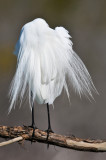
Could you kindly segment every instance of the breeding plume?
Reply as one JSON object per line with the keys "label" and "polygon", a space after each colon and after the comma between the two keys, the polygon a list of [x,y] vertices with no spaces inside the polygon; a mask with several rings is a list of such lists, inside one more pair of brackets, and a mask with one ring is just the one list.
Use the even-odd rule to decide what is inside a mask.
{"label": "breeding plume", "polygon": [[29,95],[29,103],[32,110],[32,126],[34,126],[34,115],[33,111],[34,107],[34,101],[40,104],[47,104],[49,124],[48,129],[51,129],[50,123],[49,110],[49,105],[53,103],[56,98],[62,93],[63,88],[64,88],[69,99],[69,93],[68,86],[72,86],[72,87],[80,96],[84,95],[89,98],[93,98],[92,91],[97,92],[89,73],[82,61],[78,56],[73,50],[72,47],[73,43],[70,39],[71,37],[68,31],[63,27],[57,27],[54,29],[50,28],[46,21],[40,18],[38,18],[26,24],[25,24],[21,30],[20,36],[15,48],[15,52],[14,53],[17,57],[17,66],[16,73],[12,82],[10,92],[10,98],[11,102],[10,106],[9,111],[11,111],[12,107],[15,106],[17,100],[20,99],[20,103],[21,102],[26,92],[26,89],[28,89]]}

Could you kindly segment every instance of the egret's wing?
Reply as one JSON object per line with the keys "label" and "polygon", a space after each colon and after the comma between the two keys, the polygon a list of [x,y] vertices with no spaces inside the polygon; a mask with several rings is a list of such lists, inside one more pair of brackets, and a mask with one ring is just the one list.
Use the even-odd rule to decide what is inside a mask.
{"label": "egret's wing", "polygon": [[53,37],[49,36],[45,36],[43,37],[42,35],[42,38],[40,42],[39,43],[41,44],[38,44],[42,47],[39,50],[40,61],[41,67],[41,82],[42,84],[46,84],[50,83],[50,81],[54,80],[54,79],[57,75],[56,57],[54,52],[53,49],[52,42],[53,44]]}
{"label": "egret's wing", "polygon": [[77,54],[73,51],[72,46],[72,41],[68,38],[72,37],[68,34],[68,32],[65,28],[61,27],[56,27],[55,29],[62,44],[66,51],[65,53],[64,51],[64,53],[66,57],[66,65],[65,63],[66,70],[66,74],[68,77],[69,81],[72,85],[75,91],[81,96],[82,94],[88,97],[89,98],[93,98],[92,94],[92,90],[93,91],[97,93],[97,91],[93,83],[90,75],[84,64]]}
{"label": "egret's wing", "polygon": [[60,59],[64,59],[61,56],[61,47],[60,43],[57,38],[55,31],[49,28],[47,33],[44,34],[44,36],[42,36],[40,42],[39,41],[40,46],[42,46],[39,50],[40,59],[41,71],[41,92],[42,96],[45,100],[45,104],[47,101],[47,103],[52,104],[55,98],[60,95],[62,90],[65,78],[64,69],[63,70],[64,64],[61,62],[65,61]]}

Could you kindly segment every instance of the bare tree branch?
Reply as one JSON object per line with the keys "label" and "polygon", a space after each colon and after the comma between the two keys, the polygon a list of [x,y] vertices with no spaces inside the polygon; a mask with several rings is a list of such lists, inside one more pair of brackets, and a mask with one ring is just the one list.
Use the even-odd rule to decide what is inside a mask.
{"label": "bare tree branch", "polygon": [[[0,137],[5,138],[9,138],[14,140],[6,141],[8,142],[3,142],[1,143],[6,145],[15,142],[14,141],[26,140],[36,142],[36,141],[39,142],[59,146],[64,148],[68,148],[76,150],[88,151],[95,152],[106,152],[106,140],[97,140],[83,139],[77,138],[73,136],[65,136],[53,133],[50,133],[48,140],[47,142],[47,133],[44,131],[37,129],[35,131],[34,137],[32,137],[33,131],[33,129],[29,127],[24,127],[18,126],[16,127],[0,126]],[[18,139],[15,139],[14,138],[17,138],[18,136]],[[3,146],[4,145],[0,145],[1,146]]]}

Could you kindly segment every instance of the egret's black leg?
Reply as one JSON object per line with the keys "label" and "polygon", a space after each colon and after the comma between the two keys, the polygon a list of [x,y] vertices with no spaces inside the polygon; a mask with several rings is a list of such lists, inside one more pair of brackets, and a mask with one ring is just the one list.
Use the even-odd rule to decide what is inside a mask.
{"label": "egret's black leg", "polygon": [[32,105],[32,126],[31,124],[32,128],[38,129],[37,128],[35,124],[34,115],[34,104],[32,100],[31,104],[32,102],[31,107]]}
{"label": "egret's black leg", "polygon": [[47,102],[47,108],[48,120],[48,130],[46,131],[50,132],[53,132],[51,128],[50,118],[49,105]]}
{"label": "egret's black leg", "polygon": [[36,126],[35,125],[34,116],[34,104],[32,104],[32,127]]}
{"label": "egret's black leg", "polygon": [[[47,142],[48,140],[49,135],[50,131],[52,134],[53,132],[51,128],[50,117],[49,107],[49,104],[47,102],[47,108],[48,120],[48,129],[46,130],[47,132]],[[48,149],[49,146],[49,142],[47,147]]]}
{"label": "egret's black leg", "polygon": [[33,135],[31,136],[34,136],[34,132],[36,128],[37,130],[36,124],[35,126],[34,115],[34,108],[33,95],[32,90],[31,92],[31,101],[32,113],[32,125],[29,127],[33,128]]}

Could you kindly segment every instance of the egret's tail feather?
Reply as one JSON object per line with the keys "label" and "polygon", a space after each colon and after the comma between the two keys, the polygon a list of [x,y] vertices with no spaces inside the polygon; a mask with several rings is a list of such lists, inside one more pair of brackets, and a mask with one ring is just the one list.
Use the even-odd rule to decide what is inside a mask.
{"label": "egret's tail feather", "polygon": [[83,62],[82,61],[74,51],[71,52],[72,56],[71,54],[70,67],[68,69],[68,76],[70,80],[71,85],[72,83],[73,88],[80,96],[81,98],[81,95],[85,95],[88,99],[92,99],[90,98],[94,99],[92,93],[93,92],[97,93],[98,95],[98,92],[95,87],[92,80],[90,75]]}

